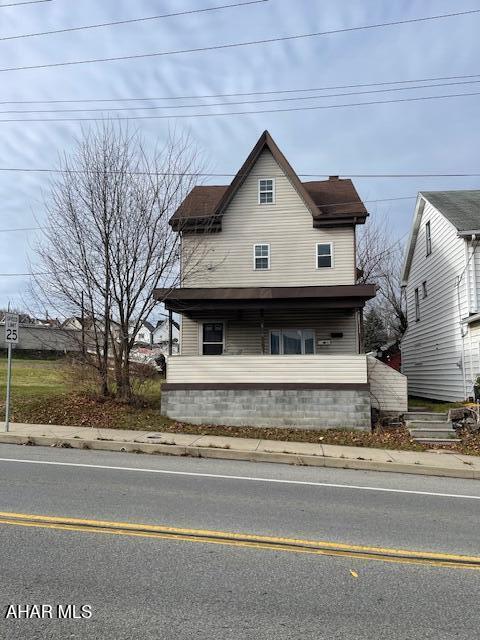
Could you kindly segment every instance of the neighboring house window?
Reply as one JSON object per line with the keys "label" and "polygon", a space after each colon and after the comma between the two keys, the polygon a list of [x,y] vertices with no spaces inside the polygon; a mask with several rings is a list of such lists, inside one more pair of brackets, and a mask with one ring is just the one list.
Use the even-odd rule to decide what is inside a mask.
{"label": "neighboring house window", "polygon": [[316,264],[317,268],[329,268],[333,266],[333,248],[332,243],[317,243],[316,256]]}
{"label": "neighboring house window", "polygon": [[275,329],[270,332],[270,354],[275,355],[304,354],[314,354],[315,351],[314,346],[315,338],[313,329]]}
{"label": "neighboring house window", "polygon": [[258,196],[258,204],[273,204],[275,201],[275,183],[274,179],[259,179],[258,184],[259,191]]}
{"label": "neighboring house window", "polygon": [[202,355],[219,355],[223,354],[224,346],[224,327],[223,323],[213,323],[210,322],[202,324]]}
{"label": "neighboring house window", "polygon": [[427,283],[428,282],[424,281],[422,283],[422,292],[423,298],[426,298],[428,294],[427,289]]}
{"label": "neighboring house window", "polygon": [[426,240],[426,255],[429,256],[432,252],[431,231],[431,226],[430,221],[428,221],[425,226]]}
{"label": "neighboring house window", "polygon": [[415,292],[415,317],[416,321],[420,321],[420,307],[419,294],[419,290],[420,289],[416,288],[414,294]]}
{"label": "neighboring house window", "polygon": [[145,338],[145,334],[143,333],[139,333],[138,335],[138,339],[140,340],[144,340]]}
{"label": "neighboring house window", "polygon": [[254,270],[268,270],[270,267],[270,244],[255,244],[254,247]]}

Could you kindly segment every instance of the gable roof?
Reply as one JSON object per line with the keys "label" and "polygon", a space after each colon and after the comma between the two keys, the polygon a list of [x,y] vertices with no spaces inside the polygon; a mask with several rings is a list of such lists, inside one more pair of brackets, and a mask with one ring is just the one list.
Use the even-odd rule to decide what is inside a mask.
{"label": "gable roof", "polygon": [[299,195],[312,215],[314,227],[363,223],[368,213],[350,179],[341,179],[337,176],[332,176],[329,180],[302,182],[274,141],[268,131],[264,131],[230,185],[210,185],[194,187],[170,219],[170,223],[175,230],[202,230],[217,231],[221,229],[221,222],[223,214],[263,151],[268,149]]}
{"label": "gable roof", "polygon": [[480,190],[461,190],[457,191],[452,191],[422,192],[423,197],[427,200],[447,218],[460,232],[476,230],[480,230]]}
{"label": "gable roof", "polygon": [[465,235],[473,231],[480,232],[480,190],[453,190],[451,191],[427,191],[418,193],[413,223],[406,254],[402,275],[402,285],[406,285],[408,279],[423,212],[427,200],[433,206],[456,228],[459,235]]}

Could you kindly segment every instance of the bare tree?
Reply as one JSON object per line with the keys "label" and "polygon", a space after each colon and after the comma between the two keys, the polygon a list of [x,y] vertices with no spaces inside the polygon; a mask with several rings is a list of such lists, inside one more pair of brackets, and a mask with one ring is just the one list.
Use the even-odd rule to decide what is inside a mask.
{"label": "bare tree", "polygon": [[376,313],[381,315],[384,324],[390,338],[401,338],[407,327],[406,307],[404,292],[401,286],[401,272],[404,249],[402,242],[392,238],[387,218],[372,220],[364,227],[359,235],[357,253],[357,260],[360,271],[359,283],[374,283],[378,285],[377,296],[370,304],[376,307]]}
{"label": "bare tree", "polygon": [[108,374],[113,359],[116,383],[115,395],[124,402],[132,398],[129,359],[138,329],[157,303],[151,294],[155,287],[176,287],[179,282],[179,234],[175,233],[168,223],[170,217],[198,180],[198,155],[187,135],[170,134],[163,148],[149,152],[139,135],[117,125],[110,123],[83,133],[72,154],[64,157],[61,163],[62,174],[52,184],[43,236],[38,245],[35,284],[37,299],[45,306],[54,307],[63,315],[83,316],[91,348],[87,358],[100,374],[100,393],[105,396],[112,392]]}

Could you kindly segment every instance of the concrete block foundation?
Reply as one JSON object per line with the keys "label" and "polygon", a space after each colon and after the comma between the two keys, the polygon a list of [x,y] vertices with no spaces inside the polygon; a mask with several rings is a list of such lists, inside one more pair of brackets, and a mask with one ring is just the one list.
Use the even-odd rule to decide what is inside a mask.
{"label": "concrete block foundation", "polygon": [[368,385],[359,385],[355,388],[320,388],[274,389],[234,388],[190,388],[186,385],[166,384],[162,392],[162,413],[172,419],[197,424],[315,429],[340,428],[371,430],[371,406]]}

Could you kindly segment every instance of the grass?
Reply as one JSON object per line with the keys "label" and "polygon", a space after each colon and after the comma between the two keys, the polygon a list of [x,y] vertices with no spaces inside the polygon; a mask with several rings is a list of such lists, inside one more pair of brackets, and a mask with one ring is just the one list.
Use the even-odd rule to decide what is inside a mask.
{"label": "grass", "polygon": [[[14,359],[12,373],[12,421],[17,422],[141,430],[204,435],[218,435],[342,445],[425,451],[425,447],[414,442],[406,429],[379,429],[372,433],[342,429],[331,429],[318,431],[284,428],[270,428],[194,425],[171,420],[161,415],[160,406],[162,380],[159,376],[145,382],[141,389],[141,394],[132,405],[123,404],[111,399],[103,400],[82,389],[82,385],[63,360]],[[462,444],[452,445],[451,449],[474,455],[480,455],[480,436],[473,434],[462,434]],[[454,406],[461,406],[460,403],[438,403],[412,397],[410,407],[422,406],[435,411],[445,411]],[[6,360],[0,357],[0,419],[3,418],[6,381]]]}
{"label": "grass", "polygon": [[445,402],[434,400],[410,396],[408,401],[409,409],[414,410],[417,408],[421,408],[425,409],[430,412],[434,412],[445,413],[454,408],[458,408],[463,406],[467,403],[457,402]]}

